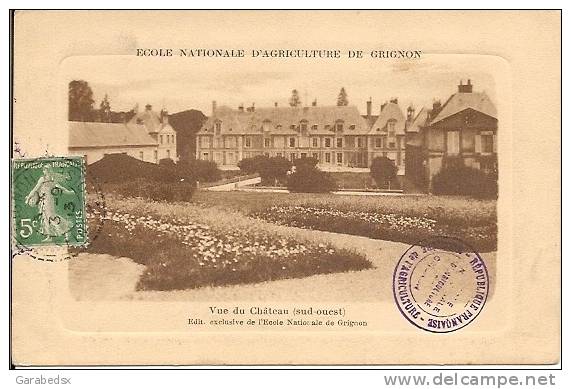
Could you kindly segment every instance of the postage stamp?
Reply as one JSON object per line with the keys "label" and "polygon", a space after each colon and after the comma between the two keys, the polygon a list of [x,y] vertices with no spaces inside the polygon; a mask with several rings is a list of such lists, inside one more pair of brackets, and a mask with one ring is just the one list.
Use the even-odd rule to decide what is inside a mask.
{"label": "postage stamp", "polygon": [[25,247],[52,246],[61,246],[76,247],[85,246],[88,242],[86,215],[85,163],[82,157],[48,157],[33,159],[22,159],[14,160],[12,164],[12,180],[13,236],[17,245]]}
{"label": "postage stamp", "polygon": [[488,297],[489,287],[489,276],[485,263],[479,254],[465,243],[458,239],[447,237],[435,237],[411,246],[402,256],[396,266],[393,277],[393,292],[396,303],[403,316],[414,325],[424,330],[436,333],[445,333],[459,330],[475,320],[482,310]]}

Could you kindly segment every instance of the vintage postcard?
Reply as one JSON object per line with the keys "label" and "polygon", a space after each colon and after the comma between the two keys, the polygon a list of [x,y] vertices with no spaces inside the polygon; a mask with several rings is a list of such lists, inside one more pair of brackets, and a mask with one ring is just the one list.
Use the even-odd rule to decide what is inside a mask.
{"label": "vintage postcard", "polygon": [[560,358],[561,278],[561,87],[560,12],[547,11],[16,11],[13,16],[13,113],[11,175],[11,359],[16,366],[213,365],[382,365],[557,364]]}

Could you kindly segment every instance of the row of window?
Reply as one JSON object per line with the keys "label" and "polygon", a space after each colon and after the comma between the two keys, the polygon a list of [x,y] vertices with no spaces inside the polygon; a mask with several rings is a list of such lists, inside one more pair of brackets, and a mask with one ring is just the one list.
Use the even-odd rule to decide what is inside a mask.
{"label": "row of window", "polygon": [[[159,151],[155,150],[153,152],[153,158],[154,162],[158,162],[158,152]],[[143,151],[140,151],[139,154],[139,158],[141,161],[145,161],[145,155]],[[166,152],[166,158],[171,158],[171,153],[170,149],[167,149]]]}
{"label": "row of window", "polygon": [[164,144],[165,143],[164,141],[166,137],[166,144],[174,144],[175,142],[175,135],[173,134],[165,134],[167,135],[161,134],[160,137],[160,144]]}
{"label": "row of window", "polygon": [[[319,128],[318,124],[314,124],[310,127],[307,121],[302,121],[298,124],[300,125],[292,124],[288,127],[293,130],[298,129],[303,132],[307,131],[309,127],[311,130],[318,130]],[[338,131],[340,132],[344,130],[344,123],[336,123],[334,126],[327,124],[323,126],[325,130]],[[222,129],[222,122],[218,120],[215,124],[215,130],[216,134],[220,134]],[[271,131],[271,127],[269,122],[264,122],[261,129],[265,132]],[[352,124],[347,127],[351,130],[355,130],[357,125]],[[257,125],[252,125],[251,129],[257,132],[258,128]],[[282,124],[278,124],[275,128],[279,130],[283,129],[282,128]],[[232,128],[228,128],[228,131],[232,131]]]}
{"label": "row of window", "polygon": [[[225,137],[224,140],[218,138],[214,140],[215,144],[215,148],[233,148],[237,147],[236,137]],[[385,137],[376,137],[374,141],[374,148],[396,148],[396,143],[394,139],[388,139]],[[362,148],[366,146],[366,138],[362,137],[358,137],[354,146],[358,148]],[[206,148],[210,147],[210,137],[201,137],[200,144],[201,148]],[[320,148],[320,139],[315,137],[311,137],[310,147],[316,148]],[[289,137],[287,145],[291,148],[299,147],[295,137]],[[333,143],[333,138],[328,137],[324,138],[323,147],[327,148],[331,148]],[[335,138],[335,144],[337,148],[343,148],[346,143],[343,138]],[[251,136],[244,139],[244,148],[252,148],[253,144]],[[270,138],[264,138],[263,143],[263,147],[266,148],[277,147],[272,145],[272,142]]]}
{"label": "row of window", "polygon": [[[474,149],[476,153],[488,154],[492,154],[494,151],[494,136],[492,131],[487,131],[475,136],[474,140],[475,144]],[[450,155],[456,155],[460,154],[460,131],[447,131],[446,136],[446,153]]]}

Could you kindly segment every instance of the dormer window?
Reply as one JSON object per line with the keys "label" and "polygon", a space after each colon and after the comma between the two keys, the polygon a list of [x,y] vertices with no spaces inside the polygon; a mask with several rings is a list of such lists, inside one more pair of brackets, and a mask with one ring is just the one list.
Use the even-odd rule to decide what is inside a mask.
{"label": "dormer window", "polygon": [[295,124],[291,124],[290,126],[290,130],[291,128],[292,130],[296,128],[296,125]]}
{"label": "dormer window", "polygon": [[329,125],[325,125],[325,127],[323,127],[327,130],[330,130],[331,126]]}
{"label": "dormer window", "polygon": [[300,123],[300,128],[302,132],[308,131],[307,130],[307,122],[306,120],[302,120]]}
{"label": "dormer window", "polygon": [[270,129],[271,121],[266,119],[267,120],[264,120],[262,127],[264,132],[266,132],[270,131]]}
{"label": "dormer window", "polygon": [[335,126],[336,131],[340,131],[339,132],[343,131],[343,122],[337,122]]}
{"label": "dormer window", "polygon": [[315,123],[312,127],[312,130],[317,130],[318,129],[318,125],[316,124]]}
{"label": "dormer window", "polygon": [[221,131],[221,121],[216,121],[215,124],[215,129],[216,135],[219,135]]}
{"label": "dormer window", "polygon": [[351,124],[349,128],[351,129],[349,130],[355,130],[356,126],[357,125],[353,124],[352,125]]}
{"label": "dormer window", "polygon": [[396,120],[392,119],[387,122],[387,128],[390,136],[394,136],[395,134]]}

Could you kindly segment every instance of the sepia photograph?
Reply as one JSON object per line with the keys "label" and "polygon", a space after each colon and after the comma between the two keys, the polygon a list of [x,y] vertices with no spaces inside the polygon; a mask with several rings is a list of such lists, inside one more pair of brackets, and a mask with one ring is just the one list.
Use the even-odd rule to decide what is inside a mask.
{"label": "sepia photograph", "polygon": [[[75,65],[68,86],[69,155],[84,157],[89,193],[99,191],[105,197],[105,208],[87,212],[90,224],[101,223],[88,248],[69,263],[70,290],[77,299],[192,300],[209,299],[294,301],[304,299],[343,301],[385,301],[393,298],[390,287],[396,260],[409,246],[438,235],[460,239],[484,257],[493,282],[497,244],[498,165],[497,160],[498,118],[494,77],[482,71],[470,76],[470,67],[439,66],[428,61],[395,66],[354,77],[349,74],[334,80],[316,73],[302,74],[285,70],[267,71],[189,73],[177,67],[161,66],[159,70],[146,65],[143,72],[127,59],[104,63],[93,75],[94,64]],[[127,69],[106,80],[100,76],[110,68]],[[140,74],[153,74],[147,80]]]}

